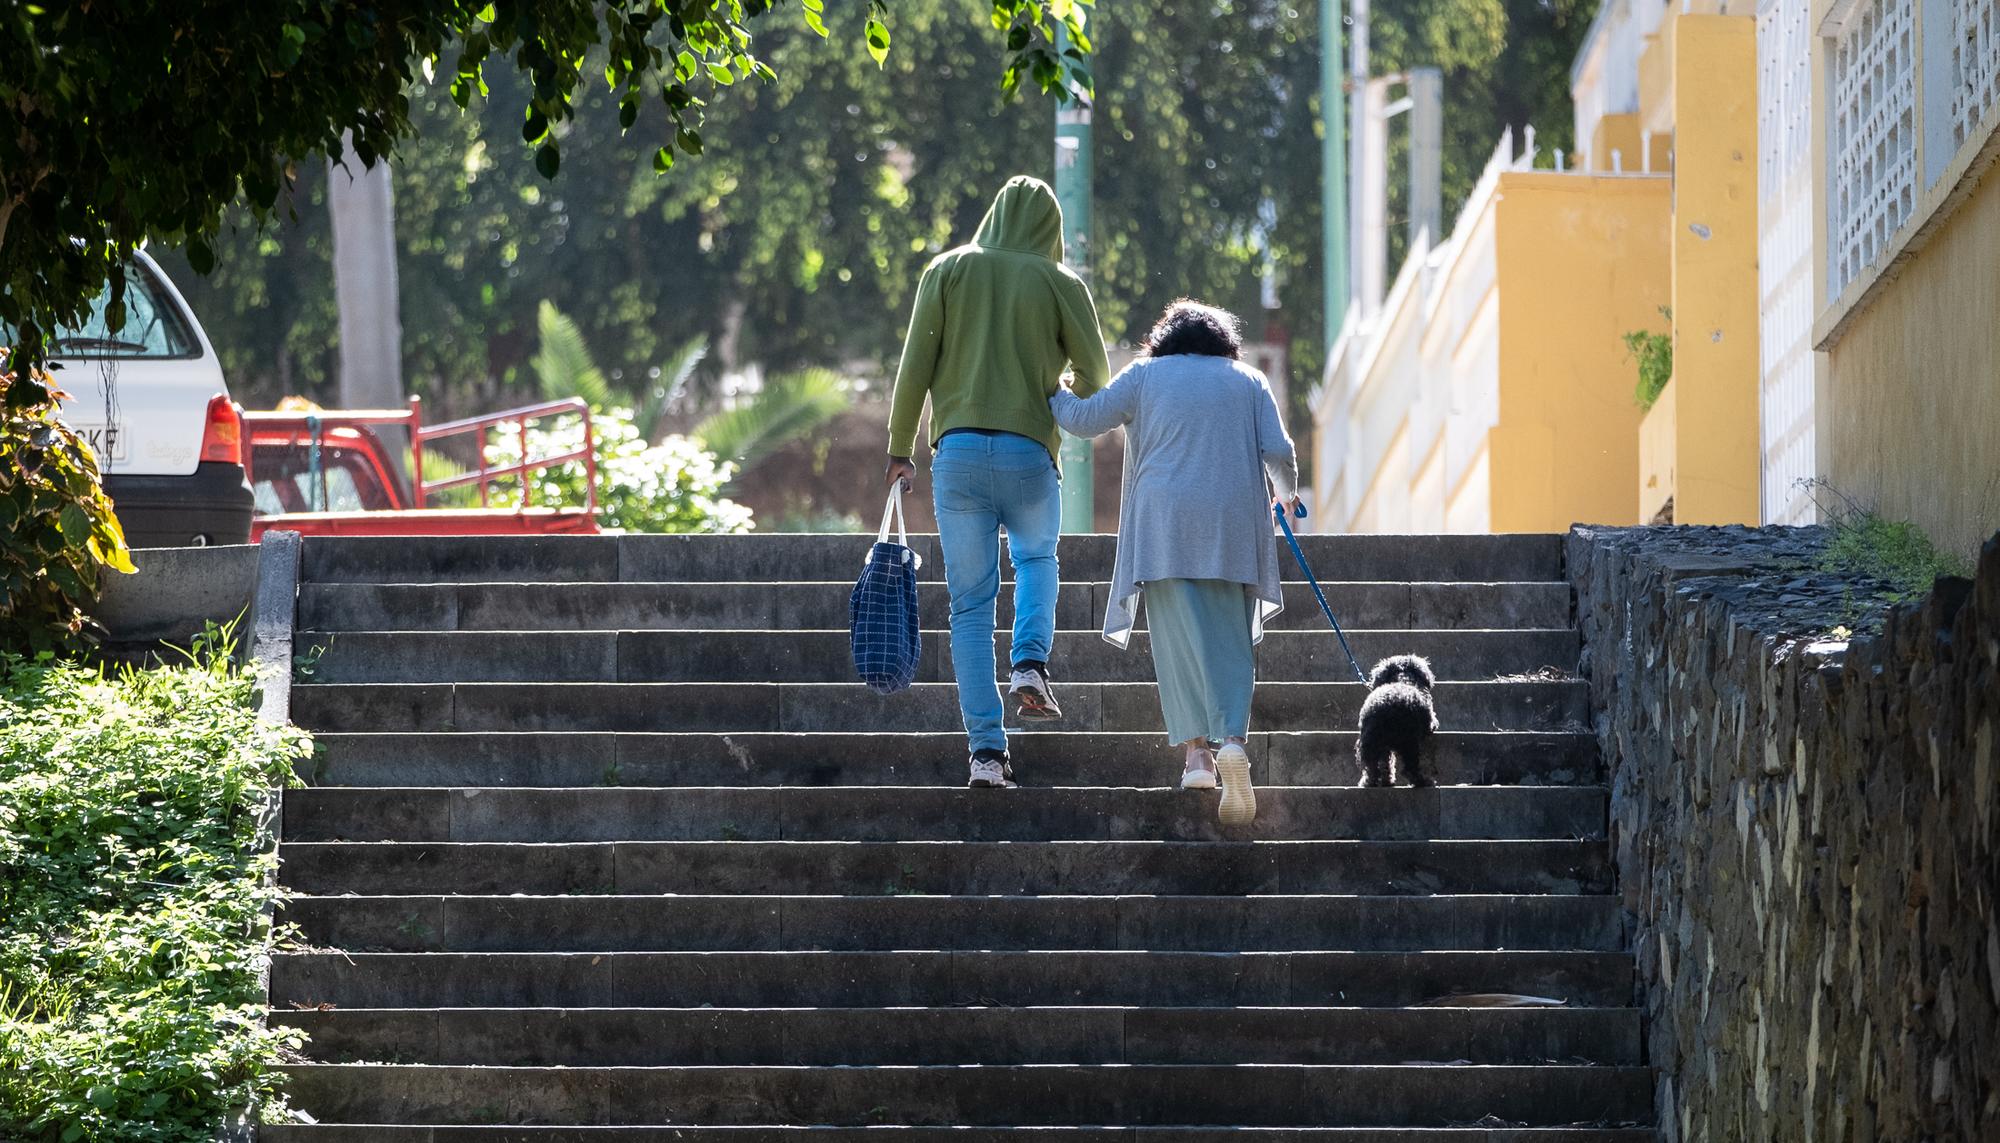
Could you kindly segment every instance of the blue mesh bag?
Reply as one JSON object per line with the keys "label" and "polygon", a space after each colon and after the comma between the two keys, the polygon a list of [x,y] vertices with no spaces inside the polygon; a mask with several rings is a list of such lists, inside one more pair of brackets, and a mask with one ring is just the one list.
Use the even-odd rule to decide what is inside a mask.
{"label": "blue mesh bag", "polygon": [[[910,688],[917,674],[920,653],[919,622],[916,577],[922,559],[908,546],[899,481],[892,485],[877,538],[850,597],[852,654],[858,676],[870,689],[885,695]],[[898,541],[891,543],[888,538],[892,514],[896,524]]]}

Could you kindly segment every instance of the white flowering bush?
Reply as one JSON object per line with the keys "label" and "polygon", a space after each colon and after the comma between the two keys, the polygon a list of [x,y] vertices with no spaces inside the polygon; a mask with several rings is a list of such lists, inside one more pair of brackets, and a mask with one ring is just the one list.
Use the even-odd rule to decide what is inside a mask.
{"label": "white flowering bush", "polygon": [[[723,497],[722,489],[733,475],[733,467],[685,436],[671,436],[650,445],[637,428],[631,410],[612,408],[592,412],[598,480],[597,505],[600,523],[606,530],[649,533],[741,533],[753,528],[752,510]],[[581,463],[573,463],[532,474],[534,505],[580,507],[585,501],[586,470]],[[547,428],[531,428],[527,436],[531,457],[546,457],[581,448],[582,420],[567,418]],[[488,447],[489,464],[508,464],[520,459],[520,439],[511,428],[494,431]],[[510,481],[507,488],[495,484],[493,504],[509,507],[520,500]]]}

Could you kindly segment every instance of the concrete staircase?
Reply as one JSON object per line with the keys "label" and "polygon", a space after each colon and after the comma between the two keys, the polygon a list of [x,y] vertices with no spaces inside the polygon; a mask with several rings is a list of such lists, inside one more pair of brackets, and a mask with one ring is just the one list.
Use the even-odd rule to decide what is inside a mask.
{"label": "concrete staircase", "polygon": [[[970,1143],[1030,1143],[1048,1136],[1203,1143],[1243,1126],[1276,1143],[1634,1143],[1651,1138],[1651,1091],[1605,841],[1606,801],[1582,685],[1536,670],[1574,667],[1578,650],[1556,537],[1309,537],[1305,541],[1362,658],[1415,648],[1439,668],[1438,790],[1357,790],[1350,750],[1361,695],[1303,584],[1261,649],[1253,742],[1261,816],[1242,832],[1217,825],[1214,795],[1178,792],[1143,647],[1121,654],[1097,640],[1112,552],[1109,537],[1065,538],[1054,669],[1068,721],[1014,739],[1020,790],[969,791],[942,623],[946,602],[934,542],[924,536],[925,682],[885,699],[849,681],[845,598],[869,541],[853,535],[309,541],[300,601],[301,645],[325,650],[299,677],[293,711],[323,747],[284,807],[283,873],[304,947],[275,959],[271,1019],[308,1030],[312,1062],[292,1068],[293,1103],[318,1123],[264,1130],[279,1143],[607,1143],[881,1139]],[[1562,998],[1561,1008],[1477,1008],[1425,1002],[1493,991]]]}

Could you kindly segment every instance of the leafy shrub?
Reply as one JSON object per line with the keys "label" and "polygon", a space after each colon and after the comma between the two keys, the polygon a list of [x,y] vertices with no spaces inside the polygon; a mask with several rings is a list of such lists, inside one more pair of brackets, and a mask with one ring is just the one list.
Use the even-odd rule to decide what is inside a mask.
{"label": "leafy shrub", "polygon": [[277,859],[264,848],[259,815],[272,787],[290,780],[292,763],[308,751],[302,732],[259,722],[252,711],[252,679],[229,665],[225,641],[202,640],[187,666],[112,674],[53,659],[0,655],[0,1078],[0,1138],[46,1143],[104,1140],[209,1143],[218,1127],[248,1105],[277,1110],[279,1055],[298,1036],[265,1026],[259,972],[271,932],[267,910],[278,892],[266,882]]}
{"label": "leafy shrub", "polygon": [[[721,495],[734,469],[686,437],[668,436],[654,446],[640,433],[629,410],[609,409],[592,412],[598,480],[598,513],[601,526],[611,530],[658,533],[745,532],[752,528],[751,511]],[[570,464],[534,473],[533,500],[536,505],[581,506],[585,501],[586,472],[581,464]],[[547,428],[531,428],[527,437],[531,457],[556,455],[582,448],[582,420],[566,418]],[[520,442],[514,431],[495,432],[488,446],[489,464],[514,463],[520,456]],[[510,487],[492,500],[498,506],[519,504],[518,487]]]}
{"label": "leafy shrub", "polygon": [[59,396],[43,382],[21,382],[5,368],[5,350],[0,348],[0,646],[44,650],[78,651],[92,632],[86,609],[96,601],[102,568],[128,573],[134,570],[121,527],[102,488],[100,473],[90,447],[59,418]]}
{"label": "leafy shrub", "polygon": [[1636,362],[1638,371],[1635,400],[1642,409],[1650,409],[1673,375],[1672,309],[1662,306],[1659,311],[1669,324],[1669,332],[1658,333],[1642,330],[1629,331],[1620,337],[1630,358]]}

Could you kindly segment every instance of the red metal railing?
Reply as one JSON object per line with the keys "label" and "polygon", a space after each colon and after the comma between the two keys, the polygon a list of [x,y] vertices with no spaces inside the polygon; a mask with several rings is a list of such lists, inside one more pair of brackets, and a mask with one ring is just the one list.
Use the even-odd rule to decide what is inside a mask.
{"label": "red metal railing", "polygon": [[[533,486],[528,474],[579,460],[585,465],[585,510],[594,513],[597,478],[594,447],[594,430],[587,402],[580,398],[568,398],[415,429],[411,446],[416,506],[423,509],[429,494],[477,483],[482,508],[490,505],[490,485],[495,478],[516,477],[521,488],[521,507],[533,507]],[[477,433],[479,463],[476,470],[432,482],[422,478],[422,454],[426,444],[466,433]],[[567,415],[581,415],[583,434],[581,447],[549,457],[533,458],[529,444],[529,427],[532,422]],[[497,467],[487,464],[487,430],[511,424],[517,433],[521,460]],[[412,397],[411,419],[414,426],[419,414],[418,398]]]}
{"label": "red metal railing", "polygon": [[[481,507],[490,507],[492,482],[514,477],[521,487],[521,507],[533,507],[532,473],[581,460],[585,469],[585,512],[595,514],[597,471],[594,447],[594,429],[587,403],[579,397],[554,401],[428,426],[422,424],[420,397],[411,397],[408,410],[331,410],[308,413],[260,411],[242,413],[246,428],[269,427],[293,428],[312,434],[312,444],[318,444],[325,429],[385,425],[401,426],[410,432],[413,508],[424,509],[432,493],[477,484]],[[469,433],[477,433],[478,465],[473,470],[437,480],[423,479],[423,457],[426,446]],[[581,447],[550,456],[536,457],[531,454],[529,428],[535,422],[569,415],[581,416],[583,435]],[[496,466],[488,463],[488,429],[511,425],[518,437],[521,460]]]}

